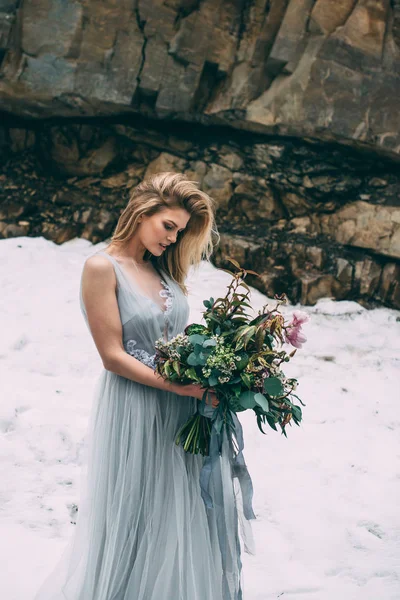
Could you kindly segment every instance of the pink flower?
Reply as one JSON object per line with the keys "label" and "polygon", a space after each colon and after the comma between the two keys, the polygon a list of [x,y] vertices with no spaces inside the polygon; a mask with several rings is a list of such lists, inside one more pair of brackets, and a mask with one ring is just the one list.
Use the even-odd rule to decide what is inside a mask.
{"label": "pink flower", "polygon": [[308,314],[304,312],[300,311],[295,311],[293,314],[293,318],[291,322],[287,325],[284,332],[285,334],[285,341],[290,344],[297,348],[301,348],[303,343],[306,342],[307,338],[304,335],[301,330],[302,325],[307,322],[310,318]]}

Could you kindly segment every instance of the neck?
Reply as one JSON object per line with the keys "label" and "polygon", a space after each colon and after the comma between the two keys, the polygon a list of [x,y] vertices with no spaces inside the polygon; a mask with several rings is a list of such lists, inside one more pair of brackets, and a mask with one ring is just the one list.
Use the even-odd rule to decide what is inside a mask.
{"label": "neck", "polygon": [[126,258],[132,260],[136,265],[140,266],[144,266],[148,264],[150,260],[145,260],[144,257],[146,250],[147,249],[143,247],[139,248],[131,245],[123,246],[118,246],[111,243],[108,248],[111,252],[117,256]]}

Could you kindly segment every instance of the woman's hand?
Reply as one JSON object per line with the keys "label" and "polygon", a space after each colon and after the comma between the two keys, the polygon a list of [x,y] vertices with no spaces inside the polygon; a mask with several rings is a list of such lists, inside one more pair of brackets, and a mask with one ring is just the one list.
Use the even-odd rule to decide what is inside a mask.
{"label": "woman's hand", "polygon": [[[188,384],[184,385],[180,384],[176,384],[176,394],[183,396],[190,396],[202,400],[204,392],[207,390],[199,384]],[[213,408],[217,407],[219,403],[215,392],[212,388],[208,388],[208,393],[206,397],[206,404],[212,404]]]}

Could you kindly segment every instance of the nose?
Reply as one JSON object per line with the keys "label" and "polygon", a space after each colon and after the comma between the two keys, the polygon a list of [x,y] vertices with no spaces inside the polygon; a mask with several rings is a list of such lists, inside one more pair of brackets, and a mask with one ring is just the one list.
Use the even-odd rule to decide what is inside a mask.
{"label": "nose", "polygon": [[167,241],[171,243],[175,243],[176,241],[177,235],[176,233],[174,234],[173,234],[167,236]]}

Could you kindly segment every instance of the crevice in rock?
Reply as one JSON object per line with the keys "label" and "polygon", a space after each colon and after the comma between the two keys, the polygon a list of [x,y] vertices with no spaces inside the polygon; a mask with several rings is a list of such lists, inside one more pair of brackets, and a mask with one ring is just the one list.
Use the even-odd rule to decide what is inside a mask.
{"label": "crevice in rock", "polygon": [[358,3],[358,0],[353,0],[353,5],[347,16],[345,20],[340,27],[345,27],[348,21],[352,15]]}
{"label": "crevice in rock", "polygon": [[[179,27],[181,21],[191,15],[193,12],[198,11],[203,0],[189,0],[183,3],[183,5],[178,8],[174,23],[175,26]],[[166,0],[165,5],[169,7],[169,4]],[[171,7],[175,9],[175,3]]]}
{"label": "crevice in rock", "polygon": [[239,22],[237,34],[236,53],[240,48],[241,43],[246,31],[246,24],[248,23],[250,11],[254,4],[255,0],[241,0],[240,6],[238,6],[239,18]]}
{"label": "crevice in rock", "polygon": [[146,59],[146,48],[148,41],[145,31],[146,20],[142,20],[140,14],[139,4],[140,0],[135,0],[134,5],[134,12],[136,19],[137,25],[142,34],[143,38],[143,42],[141,52],[141,63],[139,67],[138,73],[136,77],[137,84],[136,89],[131,102],[131,106],[139,106],[141,97],[140,85],[141,81],[141,76],[144,66]]}
{"label": "crevice in rock", "polygon": [[[17,50],[21,36],[20,6],[21,6],[23,0],[14,0],[14,7],[13,9],[3,13],[2,18],[9,22],[5,25],[1,24],[2,30],[1,34],[5,37],[2,41],[2,46],[0,49],[0,68],[10,49]],[[9,26],[8,33],[7,30],[7,24]],[[18,54],[21,54],[20,49]]]}
{"label": "crevice in rock", "polygon": [[192,110],[202,112],[207,105],[211,98],[216,85],[221,78],[218,69],[218,64],[205,61],[197,89],[193,99]]}
{"label": "crevice in rock", "polygon": [[393,16],[393,20],[392,29],[393,38],[399,49],[400,49],[400,0],[391,0],[391,4]]}

